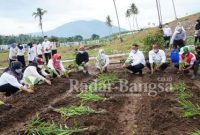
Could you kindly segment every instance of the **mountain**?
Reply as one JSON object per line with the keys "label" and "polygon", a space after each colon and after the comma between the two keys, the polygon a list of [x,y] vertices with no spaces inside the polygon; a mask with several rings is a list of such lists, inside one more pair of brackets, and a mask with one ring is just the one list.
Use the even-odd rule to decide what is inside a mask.
{"label": "mountain", "polygon": [[[90,38],[92,34],[97,34],[101,37],[103,37],[109,35],[110,29],[104,22],[97,20],[89,20],[91,21],[79,20],[81,21],[76,21],[68,23],[65,24],[50,31],[44,32],[45,35],[50,36],[65,37],[69,37],[77,35],[80,35],[84,37],[85,38]],[[112,32],[114,33],[118,33],[119,31],[118,27],[114,26],[112,28]],[[39,33],[31,33],[31,35],[35,35],[36,36],[40,35],[41,37],[41,32],[37,32]],[[121,29],[122,31],[126,31],[125,29]]]}

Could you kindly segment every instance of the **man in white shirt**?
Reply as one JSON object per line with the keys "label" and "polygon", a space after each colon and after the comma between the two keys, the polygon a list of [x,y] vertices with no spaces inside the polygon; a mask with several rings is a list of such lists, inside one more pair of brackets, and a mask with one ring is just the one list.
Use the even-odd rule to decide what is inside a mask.
{"label": "man in white shirt", "polygon": [[129,69],[127,70],[131,70],[134,75],[135,73],[139,72],[139,75],[142,75],[142,70],[145,66],[146,62],[145,64],[145,58],[142,52],[140,51],[139,50],[139,46],[137,44],[133,44],[132,47],[132,49],[130,53],[128,58],[123,66],[123,67]]}
{"label": "man in white shirt", "polygon": [[38,43],[37,46],[37,55],[39,58],[43,58],[43,48],[42,44]]}
{"label": "man in white shirt", "polygon": [[169,65],[166,61],[166,55],[164,51],[160,49],[159,49],[158,45],[153,45],[153,47],[151,51],[149,53],[149,62],[147,63],[147,67],[151,70],[151,74],[155,73],[154,72],[159,70],[164,71]]}
{"label": "man in white shirt", "polygon": [[42,44],[44,51],[45,58],[46,62],[47,65],[48,63],[48,62],[51,57],[51,44],[49,40],[48,42],[47,36],[44,36],[44,40]]}
{"label": "man in white shirt", "polygon": [[167,48],[169,48],[170,41],[172,34],[172,30],[168,25],[167,23],[163,29],[163,35],[166,47]]}

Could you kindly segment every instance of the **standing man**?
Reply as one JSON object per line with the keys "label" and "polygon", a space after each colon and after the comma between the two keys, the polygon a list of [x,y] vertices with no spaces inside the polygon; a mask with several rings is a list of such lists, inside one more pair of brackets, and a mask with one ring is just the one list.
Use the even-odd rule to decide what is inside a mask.
{"label": "standing man", "polygon": [[164,51],[160,49],[159,49],[158,45],[153,45],[153,47],[151,51],[149,53],[149,62],[147,63],[147,67],[151,70],[151,74],[152,74],[156,71],[164,71],[169,65],[166,61],[166,55]]}
{"label": "standing man", "polygon": [[49,40],[48,42],[47,36],[44,36],[44,40],[42,44],[43,48],[44,48],[44,52],[46,63],[47,65],[48,63],[48,62],[51,58],[51,44]]}
{"label": "standing man", "polygon": [[43,52],[44,52],[42,44],[39,42],[38,41],[37,48],[37,55],[38,57],[43,59]]}
{"label": "standing man", "polygon": [[139,45],[135,44],[133,44],[132,47],[132,49],[130,53],[128,58],[123,66],[123,67],[129,69],[127,70],[131,70],[134,75],[136,73],[139,72],[139,75],[142,75],[142,70],[145,66],[146,62],[145,64],[145,58],[143,54],[139,49]]}
{"label": "standing man", "polygon": [[186,33],[184,29],[181,27],[177,27],[171,39],[170,44],[174,46],[172,47],[175,49],[181,50],[179,49],[185,45],[186,36]]}
{"label": "standing man", "polygon": [[168,48],[169,48],[170,41],[172,34],[172,30],[168,25],[167,23],[163,29],[163,35],[165,43],[165,47]]}

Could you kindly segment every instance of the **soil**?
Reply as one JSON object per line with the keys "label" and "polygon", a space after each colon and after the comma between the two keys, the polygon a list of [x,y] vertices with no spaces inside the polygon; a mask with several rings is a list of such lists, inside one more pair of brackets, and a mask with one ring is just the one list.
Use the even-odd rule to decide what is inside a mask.
{"label": "soil", "polygon": [[[192,132],[196,129],[200,129],[200,124],[199,117],[189,118],[182,118],[180,114],[179,104],[176,100],[176,94],[162,89],[152,86],[163,82],[163,85],[172,84],[180,80],[184,81],[194,96],[190,100],[195,103],[200,103],[199,98],[200,94],[199,87],[189,80],[190,75],[180,75],[174,74],[175,70],[172,68],[168,68],[165,73],[155,73],[154,75],[150,75],[147,69],[144,70],[144,75],[142,76],[131,74],[122,70],[121,65],[114,64],[116,65],[111,65],[109,72],[113,72],[116,73],[119,79],[124,79],[128,80],[127,85],[131,86],[134,84],[137,86],[142,83],[149,84],[153,84],[147,87],[153,91],[146,91],[144,86],[139,91],[138,87],[132,91],[122,90],[120,88],[121,81],[111,85],[111,92],[107,93],[96,93],[107,98],[107,100],[93,103],[87,103],[87,105],[98,112],[104,110],[104,113],[95,113],[87,116],[73,117],[65,120],[61,115],[49,109],[49,105],[56,108],[74,105],[80,105],[80,99],[76,96],[78,92],[69,91],[70,87],[69,83],[69,79],[63,78],[54,80],[52,86],[45,85],[45,84],[35,87],[35,93],[30,95],[21,92],[17,93],[5,101],[7,103],[13,106],[0,106],[0,131],[1,135],[14,135],[23,134],[25,127],[31,120],[37,114],[46,121],[52,121],[58,124],[65,125],[69,127],[74,127],[85,128],[92,127],[94,129],[79,133],[75,135],[154,135],[185,135]],[[70,78],[77,79],[85,83],[90,83],[97,77],[92,75],[87,76],[80,72],[70,74]],[[156,92],[157,95],[152,95]]]}

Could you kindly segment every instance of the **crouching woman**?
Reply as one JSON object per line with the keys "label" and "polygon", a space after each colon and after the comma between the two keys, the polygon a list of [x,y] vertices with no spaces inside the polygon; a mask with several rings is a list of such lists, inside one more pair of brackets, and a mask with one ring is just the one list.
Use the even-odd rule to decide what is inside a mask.
{"label": "crouching woman", "polygon": [[54,54],[50,60],[49,59],[48,65],[47,65],[49,69],[53,72],[53,77],[57,77],[60,78],[63,74],[66,78],[67,76],[67,71],[64,67],[61,61],[61,55],[59,54]]}
{"label": "crouching woman", "polygon": [[25,91],[29,93],[33,93],[33,91],[26,86],[24,86],[21,84],[20,83],[21,79],[20,81],[22,74],[22,64],[19,62],[12,62],[9,68],[7,68],[1,76],[0,79],[0,92],[4,92],[5,94],[5,96],[10,96],[20,90]]}
{"label": "crouching woman", "polygon": [[42,81],[42,82],[46,82],[47,84],[51,85],[51,81],[45,78],[48,78],[48,74],[45,72],[43,67],[44,63],[43,59],[41,58],[35,58],[33,62],[32,60],[32,63],[25,69],[23,77],[23,80],[26,85],[29,85],[29,87],[34,85],[37,84]]}
{"label": "crouching woman", "polygon": [[99,71],[100,69],[101,74],[103,72],[107,72],[108,67],[109,63],[109,58],[105,53],[103,49],[100,49],[98,55],[96,59],[96,67]]}

